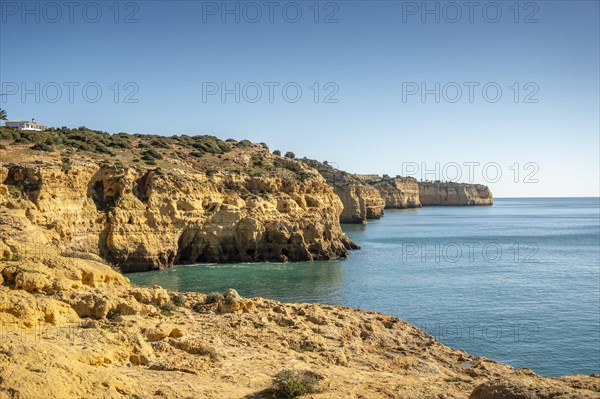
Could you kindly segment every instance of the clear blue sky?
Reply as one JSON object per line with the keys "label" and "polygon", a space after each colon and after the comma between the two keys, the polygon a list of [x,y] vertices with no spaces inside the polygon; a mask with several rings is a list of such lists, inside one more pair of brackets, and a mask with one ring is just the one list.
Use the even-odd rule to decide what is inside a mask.
{"label": "clear blue sky", "polygon": [[[320,2],[318,16],[313,1],[280,2],[271,9],[265,1],[250,4],[227,1],[228,9],[239,7],[239,23],[235,14],[222,14],[224,2],[160,1],[119,2],[80,2],[76,8],[46,6],[47,2],[15,2],[2,0],[0,20],[0,82],[5,95],[0,104],[12,119],[35,119],[50,126],[85,126],[110,132],[173,134],[213,134],[222,138],[247,138],[301,156],[332,161],[349,172],[400,174],[410,172],[418,178],[453,177],[459,164],[464,182],[470,169],[464,163],[475,162],[473,181],[490,184],[496,196],[599,196],[599,90],[599,1],[543,1],[518,3],[518,16],[513,1],[481,2],[471,11],[461,2],[425,2],[433,14],[423,13],[423,2],[365,1]],[[235,91],[236,81],[240,83],[240,102],[235,102],[235,95],[208,94],[223,83]],[[434,90],[438,81],[440,101],[435,102],[435,93],[420,97],[421,83]],[[441,171],[421,176],[422,166],[433,170],[437,161]],[[474,82],[472,103],[465,82]],[[302,97],[294,103],[295,87],[302,88]],[[102,96],[94,103],[95,87],[102,88]],[[492,184],[497,168],[503,172],[498,182]],[[502,90],[502,96],[494,103],[496,86]],[[462,96],[455,103],[457,85],[462,89]],[[261,86],[262,96],[256,101],[256,85]],[[39,100],[32,94],[22,95],[23,83]],[[282,86],[293,82],[284,97]],[[268,82],[274,82],[271,103]],[[70,102],[68,84],[73,86],[73,98]],[[488,165],[487,178],[483,176],[483,165]],[[82,87],[88,84],[87,102]],[[420,172],[412,172],[416,161]],[[56,86],[63,87],[60,98]]]}

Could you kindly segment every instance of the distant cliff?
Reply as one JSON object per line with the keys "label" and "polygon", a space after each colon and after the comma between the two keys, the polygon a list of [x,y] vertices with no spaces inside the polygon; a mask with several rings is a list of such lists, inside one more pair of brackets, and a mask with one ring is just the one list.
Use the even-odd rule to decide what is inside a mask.
{"label": "distant cliff", "polygon": [[319,172],[325,179],[339,197],[343,205],[343,209],[340,218],[340,222],[345,223],[363,223],[368,219],[379,219],[383,214],[385,202],[377,189],[365,183],[355,175],[342,171],[324,163],[308,159],[303,159],[302,161]]}
{"label": "distant cliff", "polygon": [[395,178],[382,178],[375,182],[372,182],[372,186],[378,190],[385,203],[385,209],[394,208],[399,209],[420,207],[421,205],[419,194],[419,186],[417,180],[411,177],[397,177]]}
{"label": "distant cliff", "polygon": [[473,205],[493,205],[493,197],[491,191],[487,186],[478,184],[470,184],[446,182],[418,182],[420,203],[424,206],[450,206]]}
{"label": "distant cliff", "polygon": [[382,177],[375,174],[352,174],[333,167],[325,162],[307,159],[300,160],[318,171],[339,197],[343,205],[343,209],[340,215],[340,223],[363,223],[370,219],[378,219],[383,216],[384,209],[400,209],[427,206],[492,205],[492,194],[488,187],[483,185],[446,182],[419,182],[415,178],[397,176],[393,178],[386,175]]}

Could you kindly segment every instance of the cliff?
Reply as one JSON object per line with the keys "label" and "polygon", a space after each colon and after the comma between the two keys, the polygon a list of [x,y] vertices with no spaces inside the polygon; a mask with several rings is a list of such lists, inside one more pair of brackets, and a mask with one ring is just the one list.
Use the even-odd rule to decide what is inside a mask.
{"label": "cliff", "polygon": [[378,190],[364,182],[356,176],[315,160],[303,159],[304,163],[317,170],[325,179],[339,197],[343,205],[343,209],[340,218],[340,223],[364,223],[368,219],[378,219],[382,217],[385,203]]}
{"label": "cliff", "polygon": [[74,133],[78,137],[56,135],[59,144],[71,139],[86,144],[74,152],[45,138],[32,153],[31,143],[6,140],[0,148],[0,327],[0,399],[94,398],[117,399],[146,398],[263,398],[284,396],[286,386],[314,388],[308,397],[326,399],[359,397],[412,399],[599,398],[600,379],[597,375],[547,378],[447,347],[428,334],[393,316],[336,306],[309,304],[285,304],[262,298],[244,299],[233,290],[211,294],[170,292],[158,286],[150,288],[135,287],[105,260],[117,262],[126,270],[161,267],[176,261],[255,259],[284,256],[290,258],[342,256],[352,244],[339,229],[341,202],[317,172],[299,162],[269,155],[264,147],[246,143],[191,140],[203,150],[193,156],[186,144],[154,142],[155,152],[149,152],[145,138],[135,138],[131,147],[122,142],[108,141],[110,151],[84,140],[87,136]]}
{"label": "cliff", "polygon": [[371,181],[372,186],[378,190],[385,203],[385,208],[396,208],[396,209],[421,207],[419,188],[417,180],[410,177],[397,177],[395,178],[381,178],[375,181]]}
{"label": "cliff", "polygon": [[[318,172],[300,162],[272,155],[261,146],[234,147],[224,154],[206,154],[197,162],[162,151],[161,167],[135,164],[125,159],[116,159],[112,162],[100,161],[84,153],[62,158],[54,153],[36,153],[23,146],[14,145],[5,151],[0,168],[1,190],[12,193],[4,197],[5,206],[21,209],[32,224],[39,226],[42,234],[66,252],[71,251],[92,253],[118,266],[125,272],[140,271],[169,267],[175,263],[254,261],[292,261],[332,259],[346,256],[348,250],[356,247],[342,231],[339,222],[343,204]],[[19,163],[6,162],[11,159]]]}
{"label": "cliff", "polygon": [[453,183],[447,182],[419,182],[419,195],[420,201],[423,206],[449,206],[472,205],[493,205],[493,200],[492,194],[487,186],[476,184]]}

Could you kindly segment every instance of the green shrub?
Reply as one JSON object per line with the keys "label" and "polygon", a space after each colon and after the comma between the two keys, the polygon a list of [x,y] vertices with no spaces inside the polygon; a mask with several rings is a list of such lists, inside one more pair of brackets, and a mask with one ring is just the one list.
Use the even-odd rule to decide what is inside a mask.
{"label": "green shrub", "polygon": [[172,299],[172,303],[176,306],[181,306],[185,305],[186,301],[186,300],[185,296],[181,294],[176,294]]}
{"label": "green shrub", "polygon": [[245,139],[238,142],[237,146],[241,148],[245,148],[252,147],[252,142],[251,142],[248,140]]}
{"label": "green shrub", "polygon": [[230,151],[230,146],[226,143],[213,136],[204,135],[206,136],[196,136],[192,138],[191,146],[196,149],[201,151],[210,153],[215,154],[221,154]]}
{"label": "green shrub", "polygon": [[161,139],[153,139],[150,144],[154,147],[157,148],[169,149],[171,148],[170,146],[165,140]]}
{"label": "green shrub", "polygon": [[218,140],[217,143],[218,147],[220,148],[223,153],[231,151],[231,147],[227,143],[220,140]]}
{"label": "green shrub", "polygon": [[274,376],[273,381],[273,391],[276,398],[295,398],[302,395],[316,392],[318,383],[322,378],[319,374],[306,370],[283,370]]}
{"label": "green shrub", "polygon": [[167,303],[160,308],[161,309],[161,313],[164,317],[165,316],[169,317],[173,315],[173,309],[174,311],[176,307],[175,305],[171,303]]}
{"label": "green shrub", "polygon": [[285,153],[285,157],[288,158],[294,159],[295,158],[295,154],[293,152],[289,151]]}
{"label": "green shrub", "polygon": [[142,153],[141,159],[147,161],[158,159],[158,160],[162,160],[163,156],[154,149],[151,148],[144,151]]}
{"label": "green shrub", "polygon": [[15,133],[12,129],[4,127],[0,127],[0,140],[5,140],[14,141],[15,137]]}
{"label": "green shrub", "polygon": [[280,156],[281,156],[281,151],[279,150],[274,150],[273,153],[273,155]]}
{"label": "green shrub", "polygon": [[36,144],[31,147],[29,147],[33,150],[40,151],[51,152],[55,149],[52,146],[46,143],[40,143]]}
{"label": "green shrub", "polygon": [[206,308],[205,305],[207,304],[200,302],[195,302],[191,307],[192,310],[198,313],[202,313],[206,312]]}
{"label": "green shrub", "polygon": [[132,147],[131,143],[126,140],[115,138],[117,139],[113,139],[108,145],[110,147],[115,148],[128,149],[132,148]]}
{"label": "green shrub", "polygon": [[199,151],[194,151],[190,152],[190,155],[197,158],[201,158],[203,155],[203,153]]}
{"label": "green shrub", "polygon": [[107,147],[100,143],[96,143],[94,147],[93,151],[97,153],[110,155],[114,155],[114,153],[107,148]]}
{"label": "green shrub", "polygon": [[207,295],[205,301],[206,304],[217,303],[222,302],[224,301],[224,297],[223,294],[216,292],[214,292]]}

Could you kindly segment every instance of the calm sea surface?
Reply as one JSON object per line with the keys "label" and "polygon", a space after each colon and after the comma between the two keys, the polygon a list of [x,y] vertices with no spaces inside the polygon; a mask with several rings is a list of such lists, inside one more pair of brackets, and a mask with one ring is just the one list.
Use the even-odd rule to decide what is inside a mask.
{"label": "calm sea surface", "polygon": [[127,275],[133,282],[142,285],[159,285],[172,290],[211,292],[234,288],[247,297],[261,296],[288,302],[314,302],[342,305],[387,313],[400,317],[425,330],[447,345],[519,367],[528,367],[543,375],[583,374],[600,373],[600,199],[532,199],[497,199],[492,207],[429,207],[413,210],[386,210],[384,218],[364,225],[343,225],[345,232],[363,248],[343,261],[179,266],[168,270]]}

